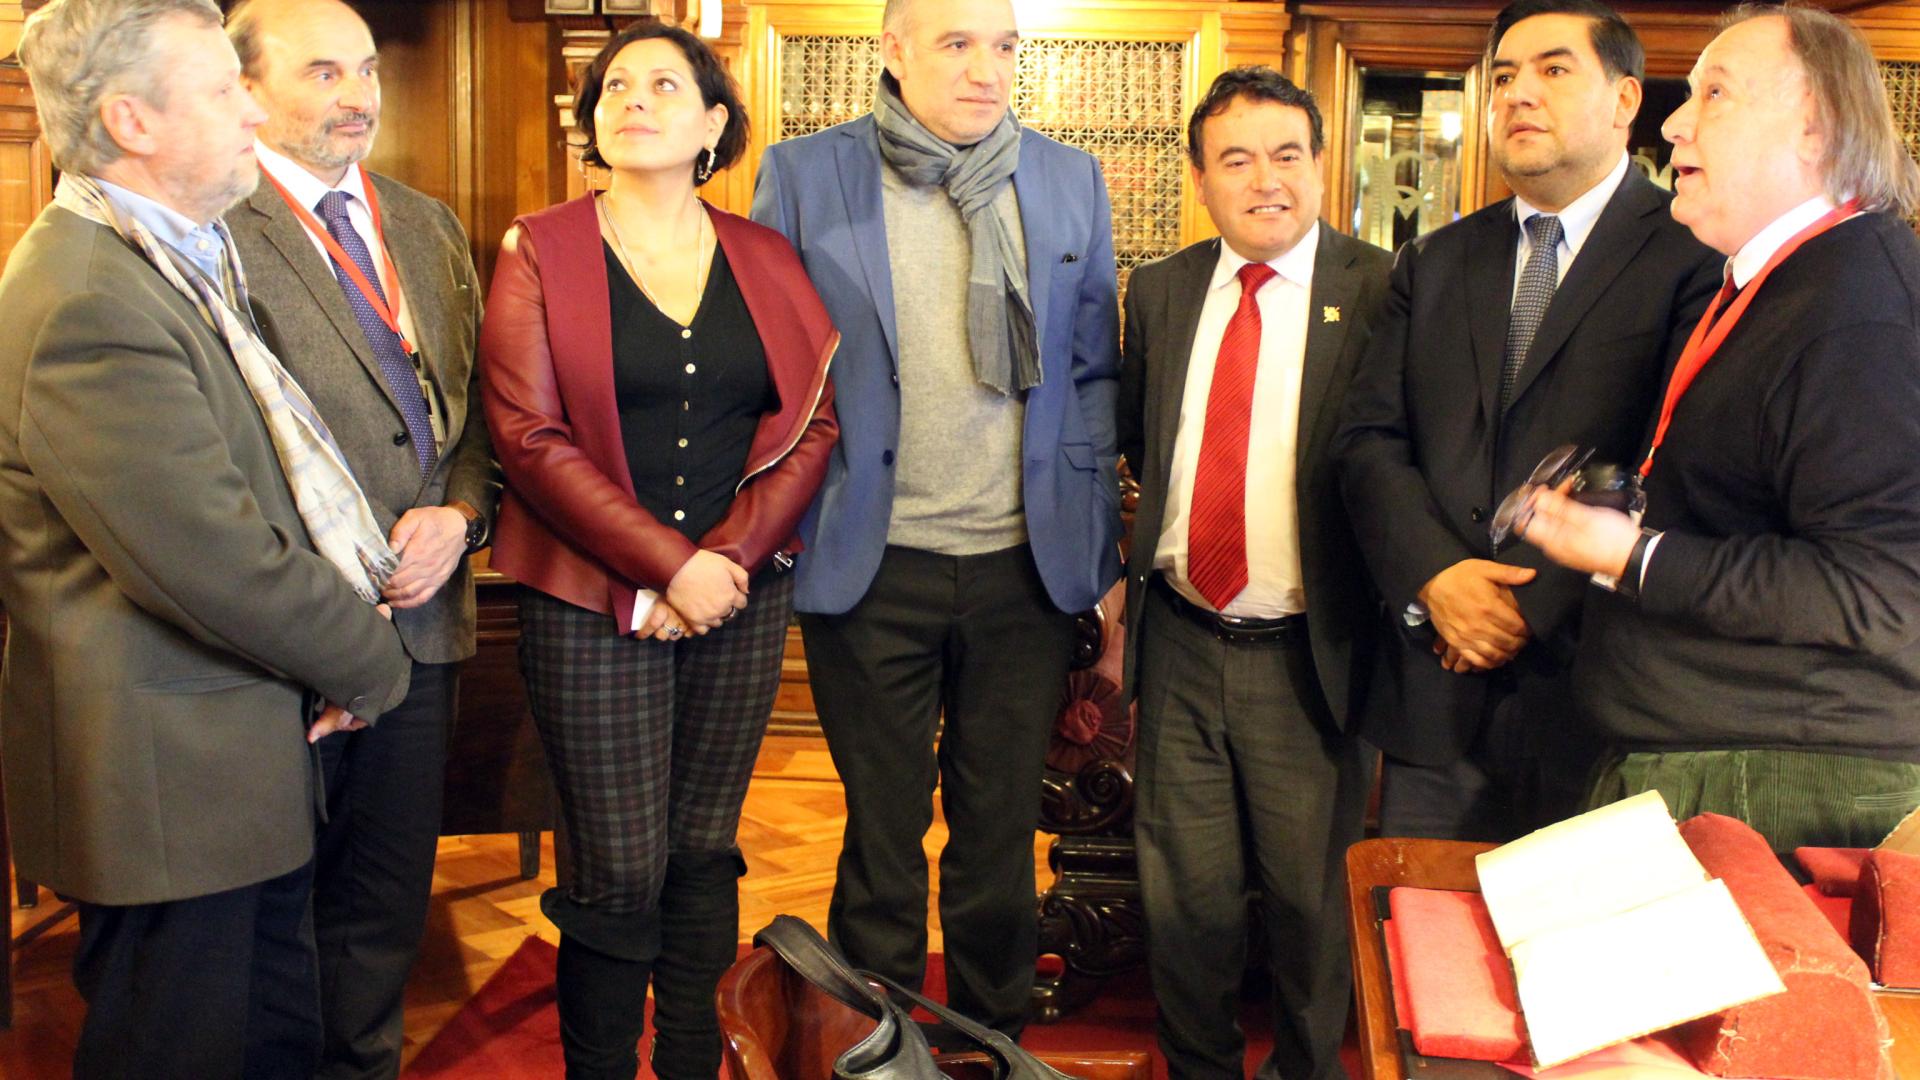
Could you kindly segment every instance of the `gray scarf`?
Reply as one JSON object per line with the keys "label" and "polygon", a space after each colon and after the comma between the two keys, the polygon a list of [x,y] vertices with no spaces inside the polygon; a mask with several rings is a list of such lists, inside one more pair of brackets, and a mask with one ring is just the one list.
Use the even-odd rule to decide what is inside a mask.
{"label": "gray scarf", "polygon": [[882,74],[874,106],[881,152],[886,161],[912,184],[944,186],[968,227],[971,251],[966,323],[977,380],[1004,395],[1040,385],[1043,377],[1032,306],[1016,243],[1003,218],[992,210],[992,203],[1018,167],[1020,126],[1010,109],[986,136],[971,146],[958,148],[934,135],[910,114],[898,95],[898,84],[890,74]]}

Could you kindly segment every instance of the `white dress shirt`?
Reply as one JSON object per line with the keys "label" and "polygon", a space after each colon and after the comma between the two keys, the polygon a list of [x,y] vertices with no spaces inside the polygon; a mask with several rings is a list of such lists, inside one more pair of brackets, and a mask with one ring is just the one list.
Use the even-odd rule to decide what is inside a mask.
{"label": "white dress shirt", "polygon": [[1736,289],[1742,289],[1759,273],[1778,250],[1800,232],[1834,209],[1838,205],[1823,194],[1806,201],[1783,214],[1757,233],[1729,260],[1728,267]]}
{"label": "white dress shirt", "polygon": [[[256,139],[256,155],[262,167],[325,227],[325,222],[318,208],[321,199],[331,191],[338,190],[350,196],[348,212],[349,222],[361,238],[372,258],[379,285],[387,298],[404,336],[418,347],[419,340],[401,285],[387,273],[386,260],[380,257],[382,246],[372,220],[360,168],[349,167],[337,187],[330,187],[296,162]],[[309,230],[304,230],[331,275],[334,271],[333,261],[322,241]],[[438,411],[435,407],[435,428],[439,426]]]}
{"label": "white dress shirt", "polygon": [[[1255,294],[1262,326],[1251,415],[1245,488],[1248,585],[1222,613],[1247,618],[1274,618],[1306,611],[1296,515],[1296,443],[1312,276],[1320,228],[1316,222],[1292,249],[1267,264],[1277,273]],[[1188,580],[1189,528],[1193,492],[1215,362],[1224,334],[1242,296],[1237,271],[1249,262],[1223,241],[1200,314],[1189,361],[1170,471],[1168,497],[1154,564],[1184,597],[1206,610],[1213,607]]]}
{"label": "white dress shirt", "polygon": [[[1605,208],[1623,180],[1631,162],[1623,152],[1615,166],[1605,177],[1557,213],[1563,234],[1558,247],[1557,280],[1562,282]],[[1513,294],[1517,294],[1520,277],[1531,254],[1532,239],[1525,226],[1527,219],[1545,212],[1533,206],[1516,193],[1513,199],[1513,208],[1517,222],[1521,225],[1514,269]]]}

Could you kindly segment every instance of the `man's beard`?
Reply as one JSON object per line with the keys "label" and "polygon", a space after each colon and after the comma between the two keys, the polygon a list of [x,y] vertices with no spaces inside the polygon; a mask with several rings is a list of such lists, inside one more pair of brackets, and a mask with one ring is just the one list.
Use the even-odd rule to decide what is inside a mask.
{"label": "man's beard", "polygon": [[[295,159],[325,168],[344,168],[363,160],[371,150],[377,131],[378,120],[376,112],[352,112],[331,118],[322,126],[288,148]],[[368,126],[364,138],[354,147],[344,150],[335,149],[331,142],[331,132],[338,126],[346,123],[364,123]]]}

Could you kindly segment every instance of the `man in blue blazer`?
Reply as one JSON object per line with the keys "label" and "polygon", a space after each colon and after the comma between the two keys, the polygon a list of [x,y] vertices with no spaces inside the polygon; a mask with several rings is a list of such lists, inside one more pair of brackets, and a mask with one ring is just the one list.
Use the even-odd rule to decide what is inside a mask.
{"label": "man in blue blazer", "polygon": [[872,115],[767,149],[751,214],[793,242],[843,337],[832,371],[843,429],[819,497],[803,523],[796,597],[816,706],[847,796],[848,821],[829,918],[830,935],[856,964],[917,986],[926,953],[927,868],[922,850],[937,779],[950,836],[939,862],[949,993],[955,1007],[1009,1032],[1023,1024],[1035,957],[1032,848],[1044,752],[1073,642],[1072,613],[1093,607],[1118,576],[1114,409],[1118,360],[1116,283],[1107,192],[1094,158],[1022,128],[1008,108],[1019,32],[1009,0],[889,0],[881,41],[886,66]]}

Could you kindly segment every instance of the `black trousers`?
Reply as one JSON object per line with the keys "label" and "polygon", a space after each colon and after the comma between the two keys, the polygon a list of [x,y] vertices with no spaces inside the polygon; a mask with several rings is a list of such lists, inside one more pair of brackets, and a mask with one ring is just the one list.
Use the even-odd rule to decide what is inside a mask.
{"label": "black trousers", "polygon": [[1350,969],[1346,945],[1344,853],[1361,835],[1370,770],[1357,738],[1338,732],[1326,710],[1306,642],[1226,643],[1180,613],[1155,588],[1146,600],[1139,642],[1139,720],[1135,822],[1136,849],[1147,923],[1148,964],[1159,1009],[1159,1042],[1173,1079],[1243,1077],[1245,1042],[1237,1021],[1248,948],[1248,897],[1257,896],[1272,983],[1273,1049],[1259,1076],[1297,1080],[1335,1080],[1344,1076],[1338,1054],[1350,1003]]}
{"label": "black trousers", "polygon": [[981,555],[951,556],[889,546],[867,595],[847,614],[800,616],[814,700],[846,796],[848,817],[829,914],[829,936],[856,964],[916,987],[923,981],[927,946],[928,870],[921,843],[932,821],[932,798],[937,780],[950,837],[938,860],[949,1001],[957,1010],[1003,1030],[1017,1032],[1024,1024],[1037,959],[1033,836],[1038,820],[1044,754],[1060,700],[1073,640],[1073,617],[1053,608],[1026,545]]}
{"label": "black trousers", "polygon": [[313,895],[313,918],[318,957],[325,1042],[319,1076],[334,1080],[391,1080],[399,1075],[402,1046],[402,997],[426,923],[443,802],[443,781],[449,732],[456,705],[457,664],[414,664],[408,696],[366,730],[333,734],[318,744],[326,788],[328,819],[318,830]]}
{"label": "black trousers", "polygon": [[1382,774],[1381,829],[1382,836],[1448,839],[1504,843],[1581,811],[1596,766],[1604,759],[1604,743],[1585,728],[1572,707],[1568,683],[1563,677],[1518,681],[1506,670],[1492,673],[1479,732],[1465,756],[1439,765],[1423,765],[1385,755]]}
{"label": "black trousers", "polygon": [[304,1080],[315,1072],[321,1049],[318,984],[308,902],[312,876],[310,863],[295,871],[260,883],[207,896],[130,907],[79,903],[80,940],[74,963],[74,980],[88,1007],[75,1057],[75,1080]]}

